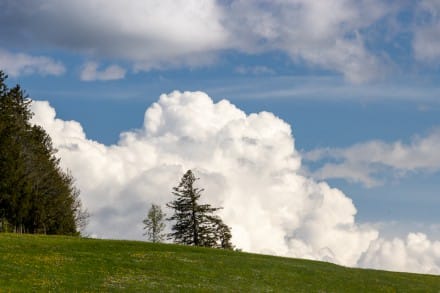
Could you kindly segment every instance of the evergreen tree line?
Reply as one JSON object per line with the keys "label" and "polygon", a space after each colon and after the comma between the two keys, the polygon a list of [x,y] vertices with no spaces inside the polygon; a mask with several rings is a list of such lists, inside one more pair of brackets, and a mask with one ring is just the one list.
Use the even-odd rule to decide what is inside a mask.
{"label": "evergreen tree line", "polygon": [[5,83],[7,76],[0,70],[0,231],[23,233],[35,233],[54,234],[77,235],[81,229],[85,226],[88,216],[87,212],[83,210],[79,196],[79,191],[74,185],[74,180],[72,176],[62,170],[50,137],[40,126],[33,125],[29,122],[33,114],[30,109],[31,100],[25,94],[19,85],[9,89]]}
{"label": "evergreen tree line", "polygon": [[[218,248],[229,249],[234,249],[231,241],[232,235],[229,227],[223,223],[222,219],[214,213],[222,208],[215,208],[208,204],[200,204],[199,201],[203,190],[193,186],[197,179],[191,170],[188,170],[183,176],[179,185],[173,189],[174,200],[167,204],[168,207],[174,210],[174,214],[165,220],[173,222],[172,231],[167,236],[176,243],[188,245]],[[152,204],[147,216],[143,221],[147,236],[153,242],[160,242],[166,237],[162,232],[165,227],[164,221],[165,215],[158,205]]]}

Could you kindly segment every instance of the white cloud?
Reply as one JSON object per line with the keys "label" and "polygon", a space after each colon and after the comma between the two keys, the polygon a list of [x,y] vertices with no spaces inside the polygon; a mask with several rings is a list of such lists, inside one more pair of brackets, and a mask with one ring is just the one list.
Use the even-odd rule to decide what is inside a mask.
{"label": "white cloud", "polygon": [[418,28],[415,34],[414,44],[413,45],[415,53],[416,58],[422,61],[426,61],[430,62],[438,60],[440,56],[440,22],[429,26]]}
{"label": "white cloud", "polygon": [[415,26],[414,31],[413,49],[417,60],[428,62],[438,64],[438,59],[440,55],[440,2],[436,0],[423,0],[418,3],[418,12],[419,16],[422,20]]}
{"label": "white cloud", "polygon": [[[324,161],[323,165],[313,172],[313,176],[318,179],[341,178],[351,181],[360,182],[367,186],[374,186],[380,184],[379,176],[385,167],[394,171],[395,176],[399,177],[409,172],[421,171],[426,172],[435,172],[440,170],[440,154],[438,150],[440,147],[440,130],[438,129],[433,131],[425,137],[414,137],[410,143],[406,144],[399,141],[392,143],[387,143],[380,141],[373,141],[357,144],[347,148],[331,148],[314,150],[304,154],[304,158],[309,161]],[[336,162],[324,162],[329,159],[336,160]]]}
{"label": "white cloud", "polygon": [[111,65],[104,69],[100,71],[98,69],[99,65],[95,62],[89,62],[84,65],[80,74],[80,79],[84,81],[88,81],[101,80],[101,81],[122,79],[125,77],[126,71],[125,69],[119,66],[115,65]]}
{"label": "white cloud", "polygon": [[55,75],[57,76],[62,74],[65,72],[65,68],[61,62],[53,60],[54,59],[42,56],[33,56],[21,53],[13,53],[0,49],[0,69],[4,70],[8,75],[15,77],[21,75],[37,74],[44,75]]}
{"label": "white cloud", "polygon": [[128,1],[108,0],[92,0],[66,1],[50,0],[36,1],[21,0],[12,2],[3,3],[4,8],[0,10],[1,21],[6,27],[2,28],[4,35],[9,35],[11,40],[19,44],[29,42],[34,46],[38,45],[55,47],[81,53],[98,58],[109,58],[124,59],[133,62],[134,69],[145,70],[167,66],[204,64],[212,61],[211,52],[227,47],[227,33],[219,22],[221,11],[214,0],[199,1],[195,0],[146,0],[132,0]]}
{"label": "white cloud", "polygon": [[[34,123],[42,125],[50,134],[62,160],[62,165],[71,170],[81,191],[84,204],[92,213],[88,233],[102,237],[133,239],[142,239],[142,221],[150,204],[154,202],[163,206],[172,199],[171,191],[186,170],[192,168],[201,179],[199,184],[206,190],[203,195],[206,201],[216,206],[224,206],[221,215],[225,222],[232,227],[233,241],[238,247],[248,251],[324,260],[355,267],[362,258],[362,265],[381,266],[373,257],[378,249],[373,244],[378,238],[378,230],[355,223],[356,209],[351,200],[339,190],[301,175],[301,159],[295,148],[290,126],[272,114],[265,112],[247,115],[226,100],[215,103],[203,92],[175,92],[163,96],[146,110],[143,128],[121,134],[119,144],[108,146],[87,139],[82,128],[77,122],[60,120],[55,117],[55,110],[46,102],[33,102]],[[437,263],[432,263],[431,267],[421,266],[420,271],[431,271],[439,268]]]}
{"label": "white cloud", "polygon": [[378,239],[378,240],[372,242],[368,251],[362,258],[360,261],[360,266],[397,271],[422,272],[433,274],[440,274],[440,241],[430,241],[424,233],[410,233],[405,239],[395,238],[391,240]]}
{"label": "white cloud", "polygon": [[228,11],[228,21],[226,25],[232,33],[233,42],[236,47],[248,52],[262,52],[270,50],[280,50],[287,53],[294,61],[304,61],[316,66],[340,72],[350,81],[358,83],[373,79],[380,73],[379,58],[366,50],[362,35],[360,31],[367,28],[383,17],[389,12],[390,8],[378,1],[348,1],[344,0],[326,1],[295,0],[291,1],[250,1],[238,0],[232,2]]}
{"label": "white cloud", "polygon": [[37,1],[22,0],[3,3],[0,12],[0,30],[14,44],[31,44],[35,46],[54,46],[59,49],[80,52],[94,58],[122,59],[132,62],[134,70],[148,70],[173,66],[196,66],[212,64],[220,53],[226,50],[232,50],[253,54],[275,51],[285,52],[295,62],[305,62],[310,65],[342,73],[348,80],[358,83],[375,78],[383,71],[383,59],[366,49],[363,32],[373,26],[390,12],[390,7],[382,1],[370,0],[337,0],[331,1],[309,0],[245,1],[241,0],[219,1],[132,0],[123,2],[114,0],[93,0],[65,1],[49,0]]}
{"label": "white cloud", "polygon": [[248,66],[240,65],[235,68],[235,71],[240,74],[247,75],[245,74],[260,75],[271,75],[275,73],[276,72],[272,69],[268,67],[264,66]]}

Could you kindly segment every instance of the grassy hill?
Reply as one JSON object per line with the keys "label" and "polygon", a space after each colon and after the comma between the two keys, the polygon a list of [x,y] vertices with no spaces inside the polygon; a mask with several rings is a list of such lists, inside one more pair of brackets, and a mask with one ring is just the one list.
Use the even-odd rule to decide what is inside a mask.
{"label": "grassy hill", "polygon": [[83,239],[71,237],[63,237],[5,234],[0,234],[0,292],[45,291],[136,291],[140,292],[169,291],[201,291],[280,292],[440,292],[440,276],[423,275],[347,268],[327,263],[219,250],[164,244],[154,244],[142,242]]}

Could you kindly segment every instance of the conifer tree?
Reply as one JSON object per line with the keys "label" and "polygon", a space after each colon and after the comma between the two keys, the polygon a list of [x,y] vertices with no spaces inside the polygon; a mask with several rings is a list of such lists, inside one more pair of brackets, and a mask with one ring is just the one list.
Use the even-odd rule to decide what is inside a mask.
{"label": "conifer tree", "polygon": [[215,243],[217,248],[228,249],[234,249],[234,247],[231,241],[232,236],[230,228],[225,224],[224,225],[223,221],[219,218],[214,221],[215,225],[216,237],[219,240]]}
{"label": "conifer tree", "polygon": [[29,108],[30,101],[24,94],[18,85],[10,90],[6,85],[5,81],[7,77],[4,73],[0,71],[0,217],[2,220],[2,224],[7,223],[12,224],[12,229],[21,233],[24,218],[29,207],[29,186],[24,178],[26,177],[26,152],[24,151],[28,146],[26,141],[30,131],[28,121],[31,117],[31,112]]}
{"label": "conifer tree", "polygon": [[[188,170],[183,176],[179,185],[173,188],[173,195],[177,198],[166,205],[174,210],[174,215],[167,219],[175,222],[172,228],[173,232],[169,234],[169,238],[174,240],[177,243],[196,246],[217,247],[226,248],[227,245],[221,245],[222,237],[226,235],[224,231],[228,230],[230,235],[229,227],[226,226],[218,216],[213,213],[222,208],[214,208],[207,204],[200,204],[199,201],[203,189],[195,187],[196,178],[191,170]],[[231,246],[230,237],[226,240]]]}
{"label": "conifer tree", "polygon": [[6,75],[0,71],[0,225],[0,229],[22,233],[72,234],[78,234],[78,228],[88,214],[82,208],[77,189],[75,188],[72,176],[62,170],[59,164],[59,159],[55,157],[56,151],[52,145],[51,139],[43,128],[31,124],[30,120],[33,114],[30,109],[31,100],[24,93],[18,85],[10,90],[5,83]]}
{"label": "conifer tree", "polygon": [[152,204],[148,212],[147,217],[143,221],[145,233],[144,233],[152,243],[163,242],[165,235],[164,237],[163,231],[165,227],[164,219],[166,215],[158,205]]}

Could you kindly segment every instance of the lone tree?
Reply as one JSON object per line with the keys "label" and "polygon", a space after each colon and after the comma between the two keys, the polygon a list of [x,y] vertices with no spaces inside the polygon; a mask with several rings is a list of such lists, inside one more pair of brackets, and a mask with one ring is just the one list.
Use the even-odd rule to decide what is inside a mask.
{"label": "lone tree", "polygon": [[163,242],[165,235],[162,233],[165,227],[164,218],[166,214],[162,212],[161,207],[155,204],[152,204],[148,212],[147,217],[143,221],[145,233],[144,233],[152,243]]}
{"label": "lone tree", "polygon": [[174,215],[167,219],[176,223],[171,227],[173,232],[168,235],[170,239],[174,239],[176,243],[199,246],[222,248],[233,248],[232,244],[230,243],[231,235],[229,227],[217,216],[213,213],[222,208],[214,208],[207,204],[198,204],[203,190],[193,186],[197,179],[190,169],[183,176],[179,185],[173,188],[173,193],[177,198],[166,205],[174,210]]}

